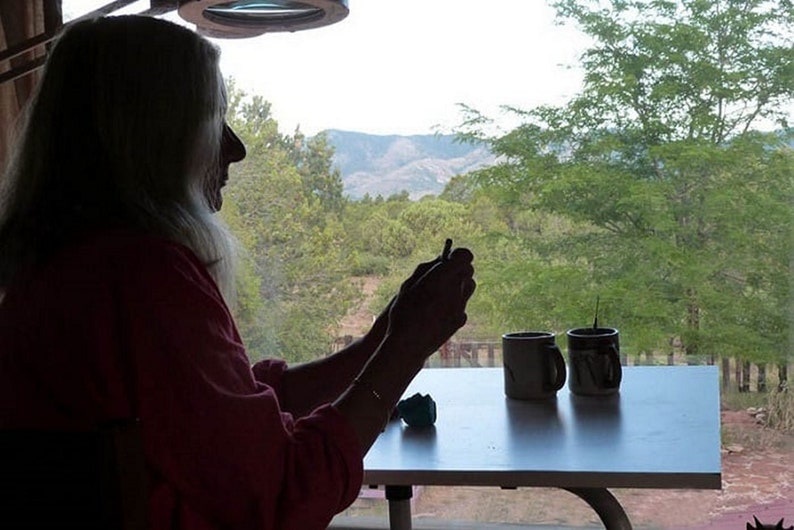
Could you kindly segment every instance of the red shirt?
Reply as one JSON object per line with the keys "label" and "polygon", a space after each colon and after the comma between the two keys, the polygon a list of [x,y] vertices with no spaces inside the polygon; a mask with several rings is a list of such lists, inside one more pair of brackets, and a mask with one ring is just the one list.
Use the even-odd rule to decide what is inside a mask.
{"label": "red shirt", "polygon": [[102,420],[139,416],[150,470],[150,514],[153,530],[178,529],[320,529],[356,498],[363,479],[360,446],[350,424],[330,405],[321,406],[308,416],[297,419],[280,410],[278,396],[280,378],[287,366],[281,361],[265,361],[251,366],[230,313],[206,268],[188,248],[159,238],[126,232],[99,234],[65,250],[48,263],[8,289],[0,305],[0,427],[89,427]]}

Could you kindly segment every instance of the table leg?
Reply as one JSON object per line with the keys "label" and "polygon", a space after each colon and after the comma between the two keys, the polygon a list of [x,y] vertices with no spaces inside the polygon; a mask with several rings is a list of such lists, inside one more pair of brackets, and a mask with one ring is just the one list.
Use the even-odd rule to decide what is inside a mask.
{"label": "table leg", "polygon": [[412,486],[385,486],[385,494],[389,507],[389,524],[391,530],[412,530],[411,509],[410,500],[412,497]]}
{"label": "table leg", "polygon": [[584,488],[568,487],[564,489],[578,496],[590,505],[598,515],[607,530],[632,530],[631,524],[623,508],[614,496],[605,488]]}

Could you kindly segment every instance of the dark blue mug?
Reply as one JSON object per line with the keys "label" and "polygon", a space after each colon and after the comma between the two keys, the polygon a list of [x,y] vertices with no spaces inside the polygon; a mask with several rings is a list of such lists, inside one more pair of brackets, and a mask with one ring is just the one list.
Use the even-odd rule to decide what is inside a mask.
{"label": "dark blue mug", "polygon": [[555,341],[555,336],[552,332],[527,331],[503,334],[502,339],[502,352],[504,371],[505,393],[508,398],[527,400],[553,398],[566,381],[566,372],[564,359],[560,350]]}
{"label": "dark blue mug", "polygon": [[619,331],[615,328],[597,327],[582,327],[568,330],[566,334],[568,343],[569,389],[573,394],[588,396],[600,396],[618,393],[622,377],[622,370],[620,359]]}

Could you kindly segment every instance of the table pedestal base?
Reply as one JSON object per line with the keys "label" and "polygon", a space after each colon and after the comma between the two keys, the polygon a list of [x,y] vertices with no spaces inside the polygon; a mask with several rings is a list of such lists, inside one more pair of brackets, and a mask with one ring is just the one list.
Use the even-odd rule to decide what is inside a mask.
{"label": "table pedestal base", "polygon": [[[607,530],[632,530],[632,526],[623,508],[614,496],[605,488],[579,488],[569,487],[564,489],[578,496],[588,504],[598,515]],[[385,486],[385,494],[389,507],[389,525],[391,530],[411,530],[412,526],[410,501],[412,497],[412,486]]]}
{"label": "table pedestal base", "polygon": [[412,497],[412,486],[385,486],[385,496],[388,502],[389,510],[389,525],[391,530],[412,530],[411,509],[410,500]]}
{"label": "table pedestal base", "polygon": [[594,509],[598,515],[607,530],[632,530],[631,524],[623,508],[614,496],[605,488],[561,488],[578,496]]}

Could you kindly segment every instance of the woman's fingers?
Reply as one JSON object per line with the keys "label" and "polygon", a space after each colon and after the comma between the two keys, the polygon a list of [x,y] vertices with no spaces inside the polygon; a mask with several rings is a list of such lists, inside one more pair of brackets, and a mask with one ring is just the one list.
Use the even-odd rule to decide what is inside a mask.
{"label": "woman's fingers", "polygon": [[[409,289],[434,268],[439,265],[444,264],[445,268],[450,267],[452,271],[456,270],[461,267],[464,274],[473,274],[473,268],[469,267],[473,259],[473,255],[469,249],[463,248],[457,248],[451,251],[445,247],[441,255],[431,261],[420,263],[416,268],[409,278],[406,279],[401,286],[402,291]],[[467,272],[466,264],[470,264]]]}
{"label": "woman's fingers", "polygon": [[467,248],[463,247],[459,247],[452,250],[449,254],[449,261],[460,261],[466,263],[470,263],[473,261],[474,257],[473,253]]}
{"label": "woman's fingers", "polygon": [[413,334],[415,338],[426,337],[431,344],[441,340],[445,340],[466,323],[467,317],[465,311],[467,303],[476,288],[476,283],[473,278],[473,254],[467,248],[457,248],[448,252],[446,248],[440,257],[432,261],[420,264],[411,276],[403,284],[393,307],[390,318],[393,331]]}
{"label": "woman's fingers", "polygon": [[406,279],[402,284],[400,288],[401,293],[407,291],[413,286],[435,266],[441,262],[440,257],[428,262],[420,263],[416,268],[409,278]]}
{"label": "woman's fingers", "polygon": [[476,289],[476,282],[473,278],[469,278],[461,281],[460,286],[460,291],[462,300],[465,305],[474,293]]}

